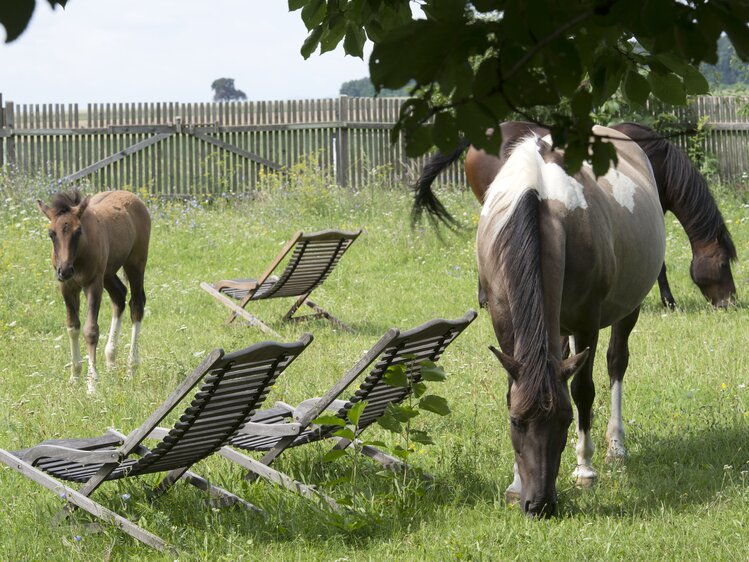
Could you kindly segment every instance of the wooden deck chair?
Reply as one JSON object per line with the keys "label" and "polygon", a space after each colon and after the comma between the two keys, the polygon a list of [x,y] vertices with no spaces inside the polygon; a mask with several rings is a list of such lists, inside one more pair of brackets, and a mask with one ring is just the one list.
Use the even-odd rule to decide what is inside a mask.
{"label": "wooden deck chair", "polygon": [[[364,431],[382,416],[389,404],[403,402],[411,392],[410,387],[406,388],[390,386],[382,379],[388,368],[394,365],[405,365],[407,376],[414,382],[420,381],[421,362],[425,360],[436,362],[449,344],[476,318],[476,312],[472,310],[458,320],[435,319],[403,333],[391,328],[324,396],[304,401],[295,408],[279,401],[273,408],[259,411],[230,441],[230,447],[223,447],[218,453],[248,469],[247,479],[262,477],[309,497],[309,489],[299,490],[299,484],[286,475],[268,466],[286,449],[330,438],[336,441],[334,448],[345,449],[352,441],[333,436],[339,425],[316,426],[312,422],[327,409],[346,421],[347,412],[357,402],[367,400],[367,404],[359,419],[358,432]],[[400,468],[404,466],[401,461],[371,446],[364,446],[361,452],[388,468]],[[346,401],[337,399],[350,384],[372,365],[371,369],[358,388]],[[265,453],[259,461],[236,450]],[[337,507],[333,502],[327,501],[333,508]]]}
{"label": "wooden deck chair", "polygon": [[[313,339],[306,333],[297,342],[286,344],[263,342],[237,352],[225,355],[222,349],[215,350],[176,388],[165,402],[139,427],[126,436],[114,430],[95,438],[49,440],[31,448],[10,452],[0,448],[0,461],[64,498],[68,504],[53,520],[60,523],[76,508],[81,508],[100,520],[113,525],[140,541],[163,551],[167,545],[163,540],[91,499],[92,493],[105,481],[160,472],[168,473],[154,490],[155,495],[161,494],[180,478],[206,491],[222,505],[234,503],[253,510],[262,511],[227,491],[212,485],[189,470],[192,465],[219,450],[251,417],[263,401],[276,379]],[[190,392],[202,380],[202,385],[171,430],[160,430],[157,426]],[[142,442],[147,438],[162,439],[155,447],[149,449]],[[61,481],[83,483],[77,491]]]}
{"label": "wooden deck chair", "polygon": [[[271,328],[245,309],[246,305],[251,301],[284,297],[299,297],[283,318],[286,321],[299,321],[317,318],[326,318],[343,330],[352,331],[351,328],[309,299],[309,294],[328,277],[345,252],[362,231],[350,232],[334,230],[326,230],[312,233],[297,232],[279,253],[258,279],[247,279],[222,280],[213,285],[203,282],[200,286],[232,311],[227,320],[231,323],[238,315],[265,332],[280,337]],[[314,314],[299,316],[293,316],[304,303],[314,310]],[[280,276],[272,275],[288,254],[292,254]]]}

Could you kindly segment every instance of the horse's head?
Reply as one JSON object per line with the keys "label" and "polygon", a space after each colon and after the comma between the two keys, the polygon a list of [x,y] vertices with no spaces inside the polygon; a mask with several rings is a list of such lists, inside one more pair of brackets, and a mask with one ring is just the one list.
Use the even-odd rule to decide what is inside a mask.
{"label": "horse's head", "polygon": [[[492,350],[511,377],[508,395],[508,406],[510,414],[510,433],[518,471],[521,481],[520,505],[527,515],[546,517],[555,515],[557,508],[556,480],[560,466],[561,454],[566,445],[569,427],[573,420],[573,412],[567,382],[584,364],[588,356],[588,349],[561,362],[552,357],[546,359],[543,377],[534,377],[522,363],[490,346]],[[532,383],[535,381],[545,381],[541,385]]]}
{"label": "horse's head", "polygon": [[80,192],[76,191],[70,193],[60,193],[56,195],[50,207],[38,199],[37,204],[39,209],[49,220],[48,232],[53,244],[53,254],[52,258],[57,278],[61,282],[71,279],[75,273],[75,262],[82,239],[85,235],[82,227],[81,218],[88,205],[89,198],[82,199]]}
{"label": "horse's head", "polygon": [[732,275],[730,262],[736,258],[736,251],[728,231],[723,227],[718,238],[705,242],[693,242],[693,257],[690,268],[690,274],[693,281],[699,288],[704,296],[715,308],[725,308],[729,305],[735,303],[736,297],[736,289]]}

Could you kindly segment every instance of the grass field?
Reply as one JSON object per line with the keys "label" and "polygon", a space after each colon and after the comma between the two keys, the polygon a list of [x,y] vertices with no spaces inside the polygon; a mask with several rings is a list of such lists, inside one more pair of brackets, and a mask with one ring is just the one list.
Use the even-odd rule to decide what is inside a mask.
{"label": "grass field", "polygon": [[[625,382],[624,414],[630,457],[624,464],[605,465],[605,429],[610,407],[604,354],[609,332],[604,331],[596,361],[595,464],[601,478],[593,490],[576,489],[569,478],[574,467],[574,442],[564,451],[558,484],[561,517],[546,521],[532,521],[502,500],[514,464],[505,405],[506,376],[486,346],[495,342],[485,310],[447,352],[441,363],[451,378],[438,390],[449,399],[452,415],[428,418],[436,445],[416,449],[410,460],[436,477],[425,486],[416,478],[395,481],[378,476],[378,466],[361,459],[355,490],[345,482],[352,460],[323,465],[324,447],[289,450],[276,466],[337,496],[355,494],[356,515],[339,519],[307,501],[263,483],[249,484],[242,479],[242,471],[219,458],[206,459],[194,470],[266,510],[267,519],[236,509],[214,510],[203,503],[204,496],[191,486],[179,485],[152,503],[147,496],[157,477],[106,483],[92,497],[177,547],[178,556],[156,553],[113,528],[97,534],[85,534],[86,514],[76,514],[71,525],[51,527],[48,520],[62,505],[59,497],[0,466],[0,559],[5,560],[298,560],[656,560],[744,560],[749,558],[749,317],[745,304],[721,313],[711,309],[688,277],[689,245],[674,218],[669,215],[667,261],[673,290],[681,309],[669,314],[661,307],[656,290],[652,290],[631,340],[632,358]],[[224,323],[226,309],[198,288],[199,282],[258,274],[294,231],[328,228],[366,229],[328,281],[317,291],[315,300],[355,328],[355,334],[340,333],[321,321],[291,327],[278,321],[290,302],[259,302],[253,309],[289,342],[308,329],[316,340],[279,381],[268,399],[290,402],[321,394],[390,327],[410,328],[436,316],[455,318],[476,307],[475,227],[479,209],[468,193],[447,192],[445,202],[467,226],[464,232],[436,237],[432,228],[410,229],[407,193],[373,188],[345,194],[312,174],[280,189],[266,189],[256,201],[166,204],[151,200],[153,231],[146,285],[148,300],[141,345],[142,367],[134,380],[125,380],[125,366],[106,372],[101,342],[99,394],[87,397],[84,383],[70,383],[63,306],[52,270],[45,222],[30,196],[6,195],[0,217],[0,447],[13,450],[50,438],[98,435],[111,426],[126,433],[138,426],[208,351],[219,346],[231,351],[264,339],[258,330]],[[742,258],[749,256],[749,208],[744,200],[721,191],[720,203]],[[749,269],[742,261],[733,266],[740,298],[749,291]],[[109,326],[109,305],[105,299],[99,321],[103,333]],[[125,320],[122,343],[128,343],[129,319]]]}

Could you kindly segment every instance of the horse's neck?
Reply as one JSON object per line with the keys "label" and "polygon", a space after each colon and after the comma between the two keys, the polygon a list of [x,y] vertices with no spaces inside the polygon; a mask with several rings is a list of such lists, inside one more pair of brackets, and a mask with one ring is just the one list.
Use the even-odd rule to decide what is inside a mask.
{"label": "horse's neck", "polygon": [[716,238],[724,222],[721,214],[704,178],[696,169],[688,158],[674,146],[670,146],[662,156],[662,163],[656,171],[658,189],[664,212],[669,211],[673,213],[684,229],[691,244],[708,241]]}

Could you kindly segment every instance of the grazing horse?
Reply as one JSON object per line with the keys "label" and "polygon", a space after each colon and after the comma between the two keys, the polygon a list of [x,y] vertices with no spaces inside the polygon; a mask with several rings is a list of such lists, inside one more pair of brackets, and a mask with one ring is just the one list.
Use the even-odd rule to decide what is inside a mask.
{"label": "grazing horse", "polygon": [[68,193],[57,193],[49,205],[37,200],[38,209],[50,220],[48,231],[53,244],[52,261],[67,310],[67,327],[72,359],[71,372],[74,379],[80,377],[82,362],[79,345],[80,323],[79,315],[80,293],[84,291],[88,305],[84,332],[88,353],[87,387],[89,393],[94,392],[98,375],[96,369],[96,350],[99,337],[98,316],[103,289],[107,290],[112,303],[112,319],[108,342],[105,348],[107,367],[112,369],[115,364],[116,347],[121,327],[121,321],[126,302],[127,289],[116,273],[122,267],[131,289],[130,307],[132,326],[132,337],[129,358],[129,375],[133,374],[139,362],[139,337],[146,299],[144,289],[144,273],[147,261],[150,232],[150,217],[145,205],[138,197],[127,191],[108,191],[83,199],[78,190]]}
{"label": "grazing horse", "polygon": [[[622,123],[611,127],[633,139],[645,152],[652,164],[663,212],[671,211],[679,221],[687,234],[692,249],[693,257],[690,268],[691,277],[706,299],[716,308],[724,308],[736,301],[736,288],[733,280],[730,262],[737,259],[736,249],[722,216],[705,180],[684,153],[649,127],[632,123]],[[658,278],[659,290],[663,304],[672,309],[677,308],[666,275],[665,262]]]}
{"label": "grazing horse", "polygon": [[[690,269],[691,278],[708,301],[716,308],[723,308],[735,301],[736,291],[729,262],[736,260],[736,250],[721,214],[704,178],[694,167],[687,156],[682,151],[649,128],[638,124],[624,123],[611,127],[630,137],[644,150],[652,165],[663,212],[672,211],[682,225],[690,241],[693,257]],[[429,159],[415,187],[415,212],[425,209],[431,214],[450,224],[455,224],[449,213],[437,199],[431,190],[431,185],[438,174],[457,159],[466,149],[465,170],[468,182],[477,200],[482,204],[486,191],[506,159],[509,150],[519,138],[532,132],[544,137],[549,131],[535,124],[524,122],[509,122],[501,124],[502,146],[498,157],[472,147],[468,141],[462,140],[457,148],[449,154],[437,153]],[[664,262],[658,278],[659,291],[663,305],[674,309],[676,304],[669,286]]]}
{"label": "grazing horse", "polygon": [[[515,453],[515,479],[506,492],[509,500],[519,500],[523,510],[530,515],[549,516],[556,512],[557,498],[555,483],[573,414],[570,393],[578,413],[577,467],[574,474],[580,486],[592,485],[597,476],[592,464],[594,447],[591,437],[592,406],[595,393],[592,370],[600,328],[612,326],[607,358],[612,394],[612,411],[606,434],[609,458],[625,456],[621,406],[622,382],[629,359],[628,338],[638,318],[641,303],[658,277],[665,253],[665,233],[662,213],[650,164],[642,149],[614,130],[596,126],[592,131],[614,145],[619,163],[597,180],[587,164],[573,177],[564,173],[562,152],[551,149],[550,139],[533,134],[507,147],[507,159],[486,192],[477,231],[477,255],[480,283],[484,289],[496,337],[502,350],[491,348],[509,374],[507,401],[510,414],[510,434]],[[564,359],[561,341],[563,335],[573,336],[574,347],[581,352]]]}

